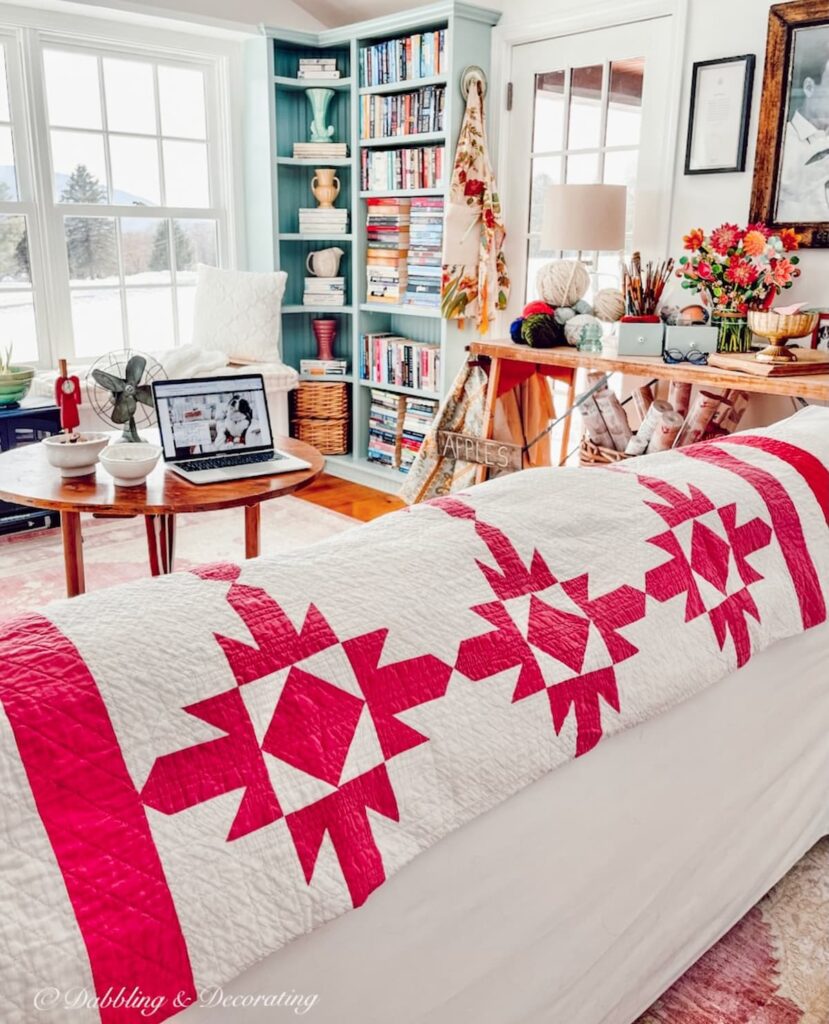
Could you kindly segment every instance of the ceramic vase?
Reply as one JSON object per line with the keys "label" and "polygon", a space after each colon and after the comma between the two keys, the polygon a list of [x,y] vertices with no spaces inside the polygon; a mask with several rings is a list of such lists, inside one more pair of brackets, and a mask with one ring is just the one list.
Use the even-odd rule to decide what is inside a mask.
{"label": "ceramic vase", "polygon": [[311,107],[312,119],[310,126],[310,141],[316,143],[323,143],[330,142],[334,132],[334,126],[326,124],[329,105],[335,94],[334,90],[323,88],[306,89],[305,94]]}
{"label": "ceramic vase", "polygon": [[340,192],[340,182],[335,173],[334,169],[328,168],[317,168],[311,183],[311,191],[318,203],[319,208],[332,208],[334,203]]}
{"label": "ceramic vase", "polygon": [[312,327],[317,343],[317,354],[316,358],[320,360],[331,360],[335,358],[334,351],[334,345],[336,337],[338,325],[336,319],[317,319],[312,322]]}
{"label": "ceramic vase", "polygon": [[343,250],[337,247],[331,247],[326,249],[309,252],[306,259],[306,268],[311,275],[322,278],[329,278],[337,276],[341,259],[344,254]]}

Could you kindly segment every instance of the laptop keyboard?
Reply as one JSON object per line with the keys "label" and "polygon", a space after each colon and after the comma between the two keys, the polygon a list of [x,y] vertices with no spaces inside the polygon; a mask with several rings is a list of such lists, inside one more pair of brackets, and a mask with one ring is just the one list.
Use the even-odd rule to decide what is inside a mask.
{"label": "laptop keyboard", "polygon": [[226,455],[214,458],[180,461],[178,465],[188,471],[197,471],[219,469],[279,460],[285,457],[274,450],[274,452],[263,452],[234,455]]}

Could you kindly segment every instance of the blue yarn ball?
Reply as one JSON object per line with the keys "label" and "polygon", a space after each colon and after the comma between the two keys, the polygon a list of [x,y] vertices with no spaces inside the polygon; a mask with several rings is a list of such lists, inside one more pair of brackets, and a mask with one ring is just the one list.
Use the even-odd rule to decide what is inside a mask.
{"label": "blue yarn ball", "polygon": [[510,324],[509,333],[513,342],[520,343],[525,343],[521,333],[523,322],[523,317],[519,317]]}
{"label": "blue yarn ball", "polygon": [[577,314],[586,315],[593,315],[593,309],[591,305],[583,299],[581,299],[575,303],[573,307]]}

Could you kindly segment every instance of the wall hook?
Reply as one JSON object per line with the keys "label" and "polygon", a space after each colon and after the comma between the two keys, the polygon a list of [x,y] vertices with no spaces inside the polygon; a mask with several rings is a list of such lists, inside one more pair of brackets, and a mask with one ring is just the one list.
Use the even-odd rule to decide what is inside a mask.
{"label": "wall hook", "polygon": [[475,82],[480,82],[482,89],[482,95],[486,97],[487,87],[487,78],[483,68],[477,65],[469,65],[462,71],[460,81],[460,89],[464,99],[468,97],[469,90]]}

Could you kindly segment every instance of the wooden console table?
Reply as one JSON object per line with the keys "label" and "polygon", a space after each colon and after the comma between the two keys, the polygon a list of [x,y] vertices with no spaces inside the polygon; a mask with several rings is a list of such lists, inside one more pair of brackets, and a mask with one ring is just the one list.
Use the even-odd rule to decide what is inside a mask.
{"label": "wooden console table", "polygon": [[[471,341],[469,348],[470,356],[490,359],[483,437],[492,438],[496,400],[536,372],[567,383],[567,408],[572,409],[577,397],[576,376],[579,369],[623,374],[642,378],[686,382],[706,388],[736,389],[751,393],[799,399],[807,403],[811,401],[829,402],[829,374],[770,377],[763,377],[688,363],[667,364],[659,357],[619,357],[606,349],[602,354],[581,352],[570,346],[538,349],[508,341]],[[559,465],[563,464],[568,452],[571,420],[565,420]],[[478,472],[478,482],[486,478],[486,466],[480,466]]]}

